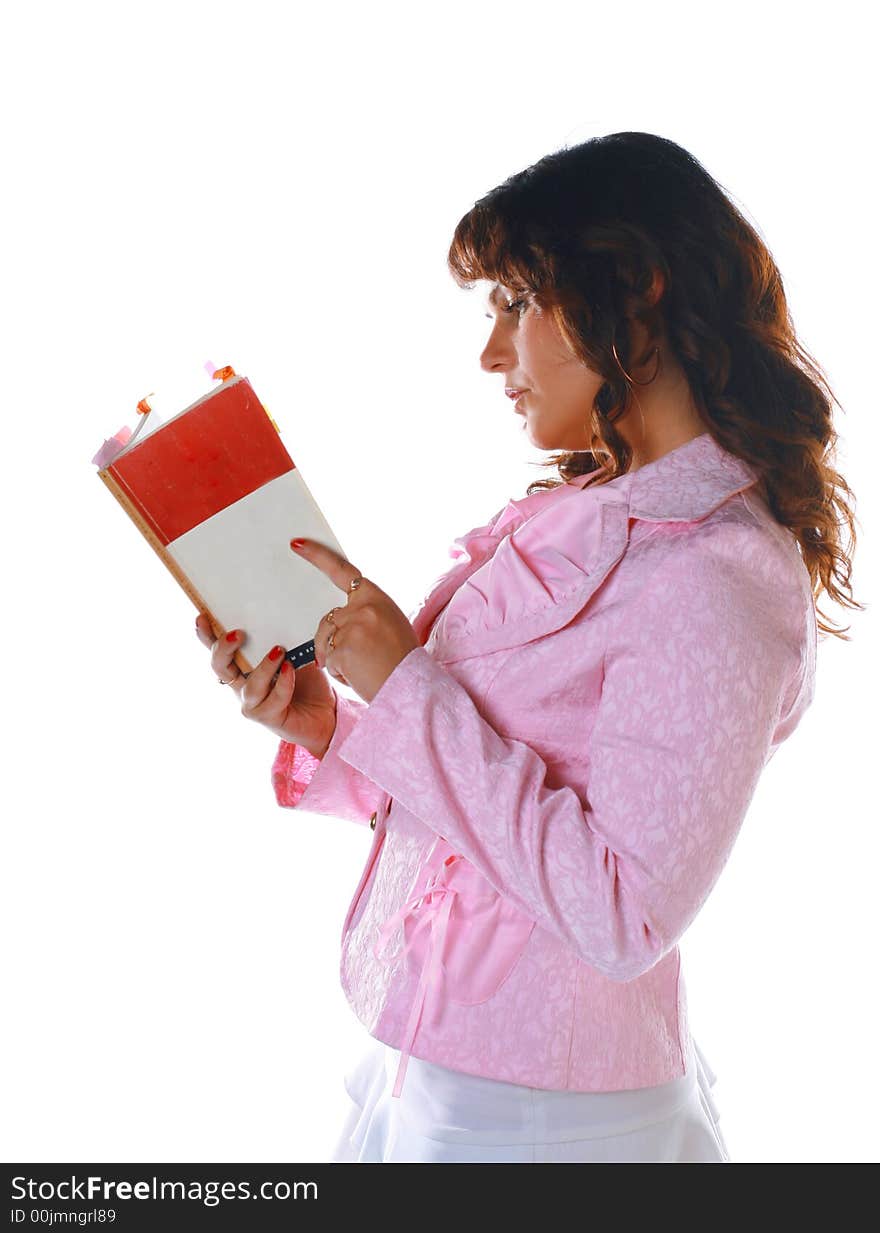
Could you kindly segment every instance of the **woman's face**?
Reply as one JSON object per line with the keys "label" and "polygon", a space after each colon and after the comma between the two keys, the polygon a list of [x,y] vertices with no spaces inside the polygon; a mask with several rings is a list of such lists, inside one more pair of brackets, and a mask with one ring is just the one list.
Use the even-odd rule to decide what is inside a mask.
{"label": "woman's face", "polygon": [[488,296],[486,316],[494,322],[489,339],[480,357],[481,368],[499,376],[499,397],[503,396],[504,387],[527,391],[511,408],[523,417],[523,429],[538,449],[583,451],[590,448],[588,424],[593,401],[604,379],[586,367],[568,347],[549,312],[543,312],[530,295],[519,296],[496,283]]}

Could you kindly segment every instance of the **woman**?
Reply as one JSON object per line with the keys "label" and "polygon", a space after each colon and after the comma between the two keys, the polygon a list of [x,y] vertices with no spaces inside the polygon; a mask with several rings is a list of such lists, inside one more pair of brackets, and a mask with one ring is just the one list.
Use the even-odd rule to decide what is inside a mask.
{"label": "woman", "polygon": [[[196,623],[216,674],[240,696],[243,713],[281,738],[271,771],[278,804],[370,823],[372,848],[343,925],[341,976],[346,995],[374,1042],[346,1079],[353,1106],[334,1159],[373,1161],[727,1161],[707,1064],[690,1032],[678,943],[721,874],[763,767],[813,700],[819,590],[846,602],[850,561],[838,543],[838,509],[855,537],[845,482],[832,467],[831,391],[795,339],[778,271],[760,238],[702,166],[678,145],[647,133],[619,133],[555,152],[486,195],[457,225],[448,260],[458,284],[494,283],[487,306],[493,326],[480,362],[512,398],[532,444],[551,451],[560,479],[540,481],[454,543],[452,564],[410,619],[352,564],[314,540],[290,543],[348,596],[315,631],[317,662],[293,671],[277,647],[245,680],[232,660],[243,631],[216,642],[204,618]],[[356,701],[334,689],[321,669],[359,695]]]}

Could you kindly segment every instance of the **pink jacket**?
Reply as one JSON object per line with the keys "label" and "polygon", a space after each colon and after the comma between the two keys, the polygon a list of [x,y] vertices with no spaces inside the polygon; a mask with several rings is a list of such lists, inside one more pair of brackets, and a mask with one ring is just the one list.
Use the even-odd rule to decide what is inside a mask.
{"label": "pink jacket", "polygon": [[795,728],[814,697],[817,626],[810,580],[792,535],[772,518],[751,469],[705,433],[651,463],[601,486],[586,477],[510,502],[488,523],[455,540],[454,561],[410,619],[421,641],[391,673],[369,705],[337,693],[337,729],[322,761],[282,740],[271,768],[278,804],[371,824],[372,846],[342,928],[341,981],[351,1006],[372,1035],[402,1051],[394,1094],[399,1094],[409,1054],[467,1073],[547,1089],[601,1092],[657,1085],[683,1075],[689,1028],[678,944],[725,866],[764,766]]}

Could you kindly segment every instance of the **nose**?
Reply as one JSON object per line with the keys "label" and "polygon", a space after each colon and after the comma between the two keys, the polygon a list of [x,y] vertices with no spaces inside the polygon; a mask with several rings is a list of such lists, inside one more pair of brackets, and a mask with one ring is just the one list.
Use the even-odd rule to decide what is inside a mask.
{"label": "nose", "polygon": [[517,363],[516,352],[509,337],[502,332],[498,322],[492,329],[488,342],[480,356],[480,365],[483,370],[490,373],[505,372],[514,369]]}

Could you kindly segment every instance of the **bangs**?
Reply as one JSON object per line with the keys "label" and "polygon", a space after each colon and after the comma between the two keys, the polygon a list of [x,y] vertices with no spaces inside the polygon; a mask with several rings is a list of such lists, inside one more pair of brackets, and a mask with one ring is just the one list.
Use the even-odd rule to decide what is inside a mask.
{"label": "bangs", "polygon": [[462,217],[456,227],[447,257],[447,264],[452,276],[459,287],[469,289],[479,282],[484,281],[498,284],[515,292],[537,291],[544,280],[541,275],[541,258],[535,253],[531,254],[531,261],[524,245],[521,229],[513,229],[497,211],[488,206],[478,204]]}

